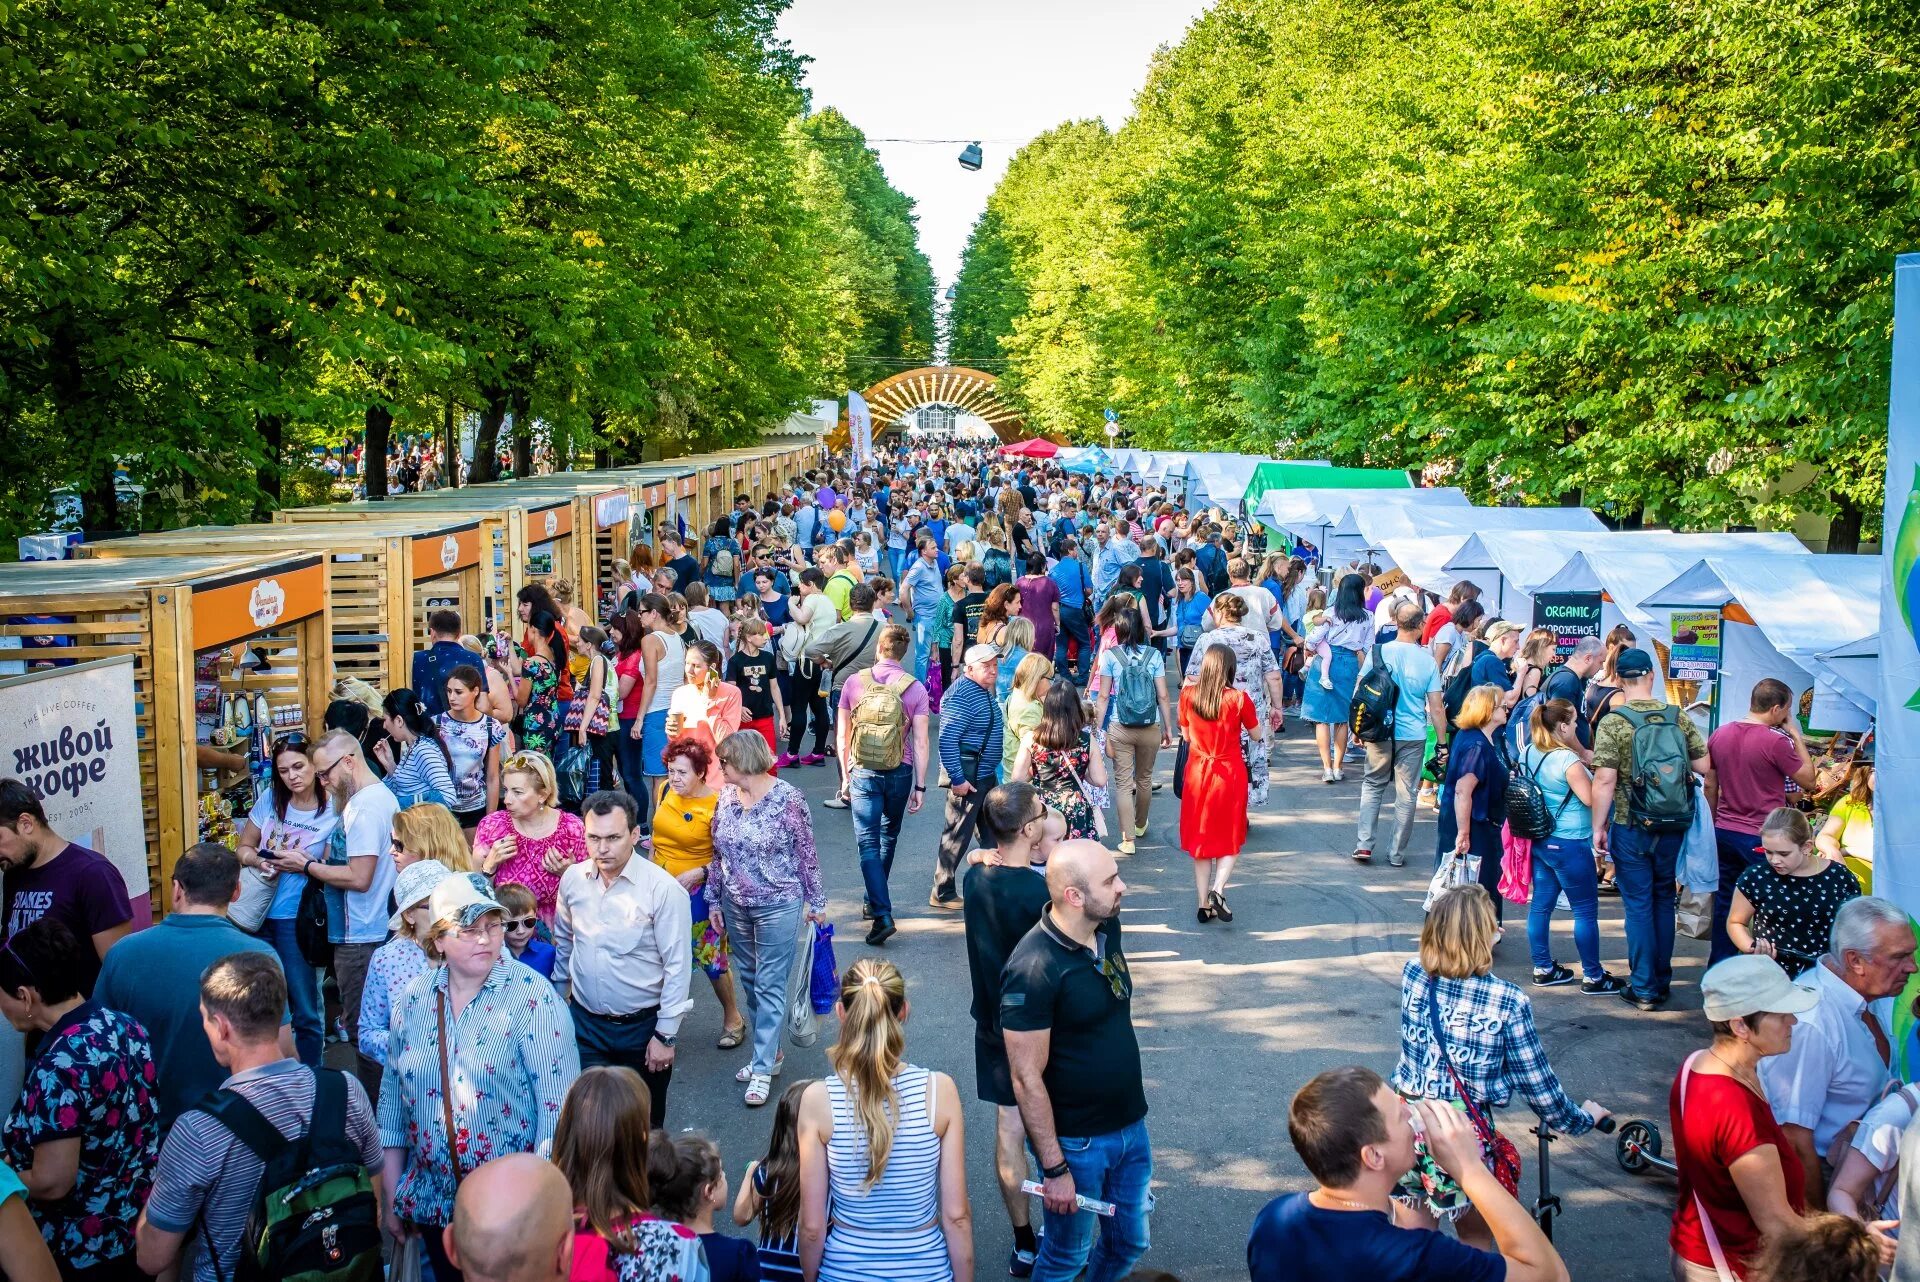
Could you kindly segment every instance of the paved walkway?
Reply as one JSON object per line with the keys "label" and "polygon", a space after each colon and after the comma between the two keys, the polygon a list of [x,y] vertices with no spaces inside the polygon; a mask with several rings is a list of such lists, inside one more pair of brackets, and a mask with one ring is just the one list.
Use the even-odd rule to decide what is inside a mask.
{"label": "paved walkway", "polygon": [[[1169,789],[1155,797],[1149,835],[1122,868],[1128,884],[1123,920],[1136,982],[1135,1021],[1146,1067],[1157,1175],[1151,1264],[1193,1282],[1245,1277],[1245,1235],[1259,1208],[1274,1195],[1311,1185],[1287,1140],[1285,1110],[1292,1091],[1321,1069],[1357,1061],[1389,1074],[1397,1057],[1399,971],[1414,950],[1435,837],[1432,811],[1422,810],[1408,867],[1358,866],[1349,860],[1359,788],[1357,768],[1341,784],[1324,785],[1306,728],[1295,719],[1275,750],[1271,802],[1252,816],[1251,839],[1231,893],[1236,922],[1201,926],[1193,918],[1190,863],[1177,848],[1178,806]],[[901,932],[883,949],[909,980],[908,1057],[953,1074],[968,1105],[968,1160],[980,1279],[1001,1277],[1011,1240],[991,1173],[992,1110],[974,1102],[969,988],[960,918],[925,908],[940,823],[940,792],[908,821],[892,879]],[[1623,1117],[1653,1118],[1667,1132],[1667,1090],[1683,1053],[1707,1037],[1696,988],[1706,946],[1682,939],[1673,1010],[1651,1015],[1571,986],[1532,993],[1544,1043],[1574,1099],[1595,1098]],[[1610,1136],[1557,1141],[1552,1178],[1567,1207],[1556,1234],[1574,1276],[1653,1282],[1668,1277],[1666,1235],[1674,1189],[1665,1175],[1630,1176],[1617,1167]],[[673,1129],[696,1126],[719,1141],[731,1181],[763,1150],[772,1110],[746,1110],[731,1075],[741,1055],[714,1049],[720,1019],[709,989],[696,979],[697,1006],[684,1027],[668,1122]],[[815,826],[843,963],[866,953],[849,812],[822,808],[832,771],[816,768],[789,772],[815,802]],[[1517,1099],[1501,1122],[1524,1156],[1523,1201],[1535,1197],[1537,1172],[1531,1112]],[[1498,973],[1525,984],[1529,967],[1522,909],[1497,954]],[[1603,958],[1617,974],[1627,969],[1617,899],[1602,898]],[[788,1050],[786,1081],[823,1073],[831,1022],[816,1047]],[[1570,919],[1555,919],[1556,956],[1573,961]],[[1172,753],[1161,754],[1159,778],[1170,778]]]}

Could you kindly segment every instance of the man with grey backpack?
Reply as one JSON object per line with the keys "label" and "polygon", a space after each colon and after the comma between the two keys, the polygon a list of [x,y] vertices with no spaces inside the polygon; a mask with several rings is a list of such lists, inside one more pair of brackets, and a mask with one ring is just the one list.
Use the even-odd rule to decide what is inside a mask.
{"label": "man with grey backpack", "polygon": [[929,733],[930,700],[927,690],[902,664],[912,648],[912,633],[901,625],[888,625],[878,635],[875,664],[850,675],[839,694],[839,755],[848,772],[852,817],[865,892],[866,912],[873,919],[866,942],[877,947],[896,932],[889,890],[889,876],[904,815],[919,811],[925,797],[925,773],[930,756]]}
{"label": "man with grey backpack", "polygon": [[1701,793],[1695,775],[1710,776],[1711,765],[1704,737],[1683,709],[1655,696],[1656,671],[1650,654],[1636,647],[1622,650],[1615,667],[1624,698],[1596,725],[1593,755],[1593,842],[1595,856],[1611,854],[1623,906],[1631,974],[1620,998],[1644,1011],[1657,1010],[1669,999],[1675,930],[1677,860]]}

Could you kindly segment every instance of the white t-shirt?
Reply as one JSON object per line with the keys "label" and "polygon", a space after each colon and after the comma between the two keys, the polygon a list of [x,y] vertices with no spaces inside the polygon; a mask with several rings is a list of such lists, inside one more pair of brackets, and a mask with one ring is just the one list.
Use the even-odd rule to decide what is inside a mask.
{"label": "white t-shirt", "polygon": [[[325,860],[330,839],[338,827],[339,815],[331,806],[325,805],[317,811],[301,810],[290,804],[282,821],[276,812],[270,787],[258,797],[247,817],[261,832],[261,850],[275,844],[296,844],[312,858]],[[291,920],[297,915],[298,903],[307,879],[303,873],[279,872],[274,875],[274,897],[267,914],[270,920]]]}
{"label": "white t-shirt", "polygon": [[1245,602],[1248,608],[1244,624],[1250,631],[1271,633],[1280,630],[1280,610],[1272,593],[1262,586],[1249,584],[1230,588],[1224,595],[1236,596]]}
{"label": "white t-shirt", "polygon": [[[1856,1130],[1851,1147],[1861,1152],[1884,1177],[1898,1169],[1902,1137],[1914,1117],[1913,1087],[1909,1086],[1891,1094],[1868,1110]],[[1899,1181],[1877,1181],[1872,1191],[1884,1202],[1878,1213],[1869,1218],[1899,1218]],[[1875,1208],[1870,1205],[1861,1208],[1872,1213]]]}
{"label": "white t-shirt", "polygon": [[358,791],[344,808],[341,823],[342,850],[346,859],[371,856],[376,859],[374,876],[367,890],[360,892],[329,889],[329,906],[337,914],[332,921],[333,933],[341,936],[336,942],[352,944],[384,942],[388,933],[390,893],[397,875],[391,849],[393,822],[401,807],[393,792],[383,783],[376,782]]}

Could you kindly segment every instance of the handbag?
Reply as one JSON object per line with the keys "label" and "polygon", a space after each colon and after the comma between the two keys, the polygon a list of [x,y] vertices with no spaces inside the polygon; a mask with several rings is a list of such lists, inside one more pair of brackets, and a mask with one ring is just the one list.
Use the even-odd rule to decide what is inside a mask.
{"label": "handbag", "polygon": [[456,1193],[464,1177],[456,1141],[458,1132],[451,1100],[453,1093],[451,1079],[446,1015],[447,995],[442,990],[436,1003],[439,1064],[442,1076],[440,1096],[450,1164]]}
{"label": "handbag", "polygon": [[1423,903],[1423,911],[1430,912],[1440,896],[1454,887],[1478,883],[1481,858],[1471,854],[1463,855],[1456,851],[1448,851],[1431,878]]}
{"label": "handbag", "polygon": [[1099,838],[1104,839],[1109,835],[1109,827],[1102,802],[1097,796],[1092,786],[1082,779],[1079,773],[1067,758],[1067,769],[1081,794],[1091,808],[1094,830]]}
{"label": "handbag", "polygon": [[[598,735],[608,733],[614,721],[609,688],[603,678],[601,695],[586,723],[589,735]],[[577,698],[571,702],[564,720],[564,728],[570,732],[578,732],[584,715],[583,699]],[[605,659],[597,655],[592,659],[595,664],[605,664]]]}
{"label": "handbag", "polygon": [[819,1038],[819,1024],[811,1002],[811,991],[814,945],[817,933],[803,920],[793,964],[789,972],[787,987],[787,1008],[785,1022],[788,1039],[793,1045],[804,1048],[813,1046]]}
{"label": "handbag", "polygon": [[1532,842],[1526,838],[1515,836],[1507,823],[1503,822],[1501,834],[1503,852],[1501,877],[1498,889],[1503,898],[1515,904],[1530,904],[1532,889]]}
{"label": "handbag", "polygon": [[1183,735],[1178,744],[1174,768],[1173,792],[1176,799],[1182,799],[1184,794],[1184,783],[1188,762],[1189,747],[1187,739]]}
{"label": "handbag", "polygon": [[400,1240],[397,1244],[387,1275],[387,1282],[423,1282],[424,1239],[416,1235]]}
{"label": "handbag", "polygon": [[562,809],[576,810],[584,803],[592,756],[591,748],[568,736],[554,763]]}
{"label": "handbag", "polygon": [[238,897],[230,904],[227,920],[249,934],[257,934],[263,924],[275,895],[275,881],[256,868],[243,866],[240,871]]}
{"label": "handbag", "polygon": [[[1695,1208],[1714,1268],[1721,1282],[1736,1282],[1709,1216],[1696,1188],[1694,1192]],[[1674,1118],[1677,1131],[1683,1117],[1689,1081],[1695,1063],[1706,1051],[1697,1051],[1684,1062],[1679,1085],[1679,1105],[1681,1112]]]}
{"label": "handbag", "polygon": [[1675,915],[1675,928],[1677,933],[1685,937],[1695,939],[1707,939],[1711,936],[1715,894],[1713,890],[1699,891],[1684,887],[1676,894]]}
{"label": "handbag", "polygon": [[1475,1102],[1450,1058],[1439,1016],[1437,992],[1430,979],[1427,997],[1428,1021],[1436,1049],[1479,1136],[1489,1163],[1489,1168],[1504,1189],[1511,1195],[1516,1195],[1522,1168],[1520,1156],[1515,1146],[1492,1126],[1479,1105]]}
{"label": "handbag", "polygon": [[832,941],[835,930],[831,924],[821,923],[815,926],[810,973],[810,999],[813,1013],[823,1016],[832,1013],[839,998],[840,984]]}
{"label": "handbag", "polygon": [[308,964],[318,968],[329,967],[332,961],[334,948],[330,938],[329,909],[324,885],[309,876],[302,890],[295,920],[295,934],[297,947]]}

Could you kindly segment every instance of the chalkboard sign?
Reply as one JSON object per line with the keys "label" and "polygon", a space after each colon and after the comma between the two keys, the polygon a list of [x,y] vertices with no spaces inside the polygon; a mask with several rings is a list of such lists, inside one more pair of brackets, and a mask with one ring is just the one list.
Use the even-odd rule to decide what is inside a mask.
{"label": "chalkboard sign", "polygon": [[1533,599],[1533,627],[1550,629],[1555,633],[1557,654],[1563,659],[1570,655],[1583,637],[1602,635],[1602,595],[1596,593],[1538,593]]}

